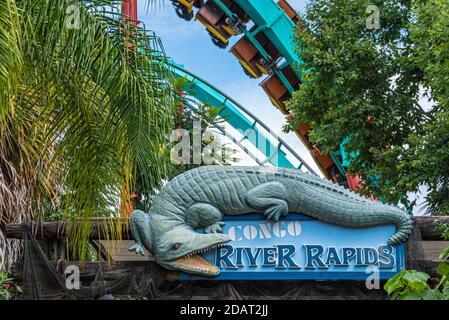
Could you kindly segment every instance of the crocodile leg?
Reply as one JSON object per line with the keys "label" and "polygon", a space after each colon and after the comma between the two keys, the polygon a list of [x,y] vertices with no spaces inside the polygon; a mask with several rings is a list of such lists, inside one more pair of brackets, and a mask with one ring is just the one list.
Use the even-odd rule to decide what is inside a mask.
{"label": "crocodile leg", "polygon": [[223,215],[216,207],[210,204],[206,203],[196,203],[191,206],[187,209],[186,216],[186,223],[195,229],[198,228],[204,228],[206,233],[218,233],[222,232],[222,228],[223,222],[221,222]]}
{"label": "crocodile leg", "polygon": [[249,190],[246,195],[246,199],[249,205],[253,208],[257,210],[263,210],[266,217],[275,221],[279,220],[281,216],[286,216],[288,213],[288,204],[286,200],[287,194],[285,187],[281,183],[277,182],[267,182]]}
{"label": "crocodile leg", "polygon": [[131,233],[136,243],[127,250],[133,251],[137,254],[144,255],[145,252],[144,247],[150,252],[151,248],[150,221],[149,223],[150,216],[144,212],[140,210],[135,210],[132,214],[130,218]]}

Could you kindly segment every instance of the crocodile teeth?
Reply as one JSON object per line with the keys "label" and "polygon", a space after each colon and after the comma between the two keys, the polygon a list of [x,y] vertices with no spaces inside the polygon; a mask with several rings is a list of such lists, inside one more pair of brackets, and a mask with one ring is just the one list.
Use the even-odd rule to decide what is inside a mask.
{"label": "crocodile teeth", "polygon": [[188,272],[198,273],[211,276],[218,275],[220,272],[217,266],[216,266],[203,258],[199,256],[195,256],[191,258],[185,257],[177,259],[176,262],[181,268],[181,270]]}
{"label": "crocodile teeth", "polygon": [[186,258],[195,257],[193,256],[199,255],[213,249],[218,248],[225,246],[225,243],[218,243],[220,244],[215,244],[206,248],[201,249],[193,251],[189,253],[184,256]]}

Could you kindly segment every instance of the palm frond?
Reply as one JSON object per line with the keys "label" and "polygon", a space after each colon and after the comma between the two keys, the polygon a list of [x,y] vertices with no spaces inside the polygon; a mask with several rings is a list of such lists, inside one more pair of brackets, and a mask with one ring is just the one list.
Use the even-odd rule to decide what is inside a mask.
{"label": "palm frond", "polygon": [[12,106],[9,100],[14,96],[22,62],[20,38],[20,10],[18,9],[14,0],[0,0],[0,135],[5,127],[5,118],[9,112],[13,111]]}
{"label": "palm frond", "polygon": [[[169,157],[163,157],[160,152],[161,146],[167,144],[174,123],[175,107],[173,96],[173,79],[165,66],[167,62],[159,39],[141,25],[129,25],[118,12],[121,1],[16,0],[16,8],[21,14],[19,23],[17,45],[20,61],[8,60],[3,66],[9,73],[18,72],[20,66],[20,74],[8,75],[9,86],[13,88],[12,78],[19,84],[20,93],[16,94],[7,91],[0,105],[1,110],[14,107],[14,119],[10,115],[1,137],[0,156],[17,171],[28,193],[24,198],[29,209],[43,210],[40,205],[42,199],[50,199],[51,206],[57,206],[64,211],[66,218],[84,222],[71,229],[70,236],[80,251],[79,256],[84,256],[88,234],[87,220],[92,217],[103,216],[118,216],[120,192],[125,184],[131,190],[134,183],[130,178],[139,172],[148,188],[158,187],[170,168]],[[75,5],[79,10],[79,28],[67,28],[67,5]],[[121,236],[121,222],[114,225],[113,238]],[[10,185],[10,181],[2,176],[0,171],[0,184]]]}

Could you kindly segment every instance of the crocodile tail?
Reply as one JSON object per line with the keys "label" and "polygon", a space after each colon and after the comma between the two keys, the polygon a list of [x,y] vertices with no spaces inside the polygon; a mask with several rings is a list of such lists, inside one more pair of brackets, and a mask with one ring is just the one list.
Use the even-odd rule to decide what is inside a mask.
{"label": "crocodile tail", "polygon": [[388,218],[387,216],[387,221],[395,224],[397,228],[395,233],[388,239],[388,244],[395,245],[405,241],[412,230],[413,225],[413,221],[410,215],[403,211],[395,207],[387,206],[389,210],[387,212]]}
{"label": "crocodile tail", "polygon": [[305,188],[303,184],[298,184],[294,196],[302,199],[297,205],[298,211],[308,212],[311,216],[328,223],[350,227],[367,227],[379,225],[392,224],[396,225],[396,233],[392,235],[388,241],[389,244],[394,245],[406,240],[412,229],[413,219],[404,211],[391,205],[381,204],[340,187],[327,184],[329,187],[325,190],[321,187],[309,182]]}

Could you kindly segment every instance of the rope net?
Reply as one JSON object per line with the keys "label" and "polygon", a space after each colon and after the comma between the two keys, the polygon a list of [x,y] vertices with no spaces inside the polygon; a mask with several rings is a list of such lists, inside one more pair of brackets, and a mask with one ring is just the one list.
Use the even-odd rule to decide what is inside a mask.
{"label": "rope net", "polygon": [[[51,262],[43,251],[29,228],[23,227],[24,246],[23,279],[24,298],[36,300],[59,299],[113,299],[125,296],[143,299],[158,299],[162,300],[183,299],[252,300],[250,299],[269,300],[279,299],[286,300],[335,299],[341,300],[346,299],[360,300],[369,299],[388,299],[387,295],[383,289],[384,281],[380,281],[380,288],[368,290],[364,282],[356,281],[231,281],[224,282],[216,281],[188,281],[184,282],[167,280],[167,271],[154,262],[150,261],[142,268],[135,269],[111,280],[107,280],[104,275],[100,264],[93,278],[81,278],[80,288],[68,290],[66,286],[66,280],[63,274],[64,261],[56,266]],[[421,262],[424,258],[420,229],[416,226],[407,243],[407,268],[422,270]]]}

